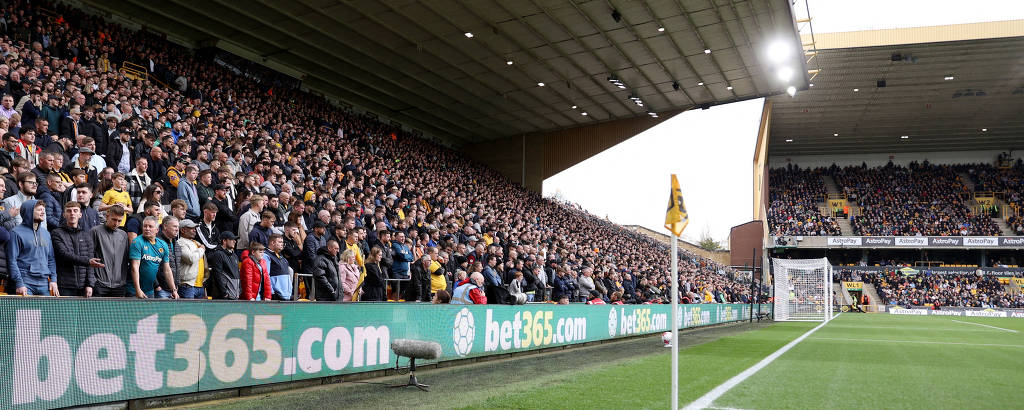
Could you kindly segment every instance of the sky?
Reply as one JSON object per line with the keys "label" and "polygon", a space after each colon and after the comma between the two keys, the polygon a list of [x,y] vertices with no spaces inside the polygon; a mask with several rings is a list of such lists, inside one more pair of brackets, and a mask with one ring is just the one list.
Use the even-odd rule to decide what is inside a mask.
{"label": "sky", "polygon": [[[683,113],[564,171],[544,181],[543,193],[547,198],[557,194],[562,198],[579,204],[592,213],[623,225],[640,225],[666,233],[663,224],[671,173],[677,174],[690,220],[683,237],[695,242],[706,232],[726,246],[730,228],[752,220],[752,163],[763,100],[758,99]],[[814,33],[840,32],[1024,19],[1024,0],[974,0],[965,8],[963,0],[861,0],[853,1],[831,0],[798,1],[794,4],[796,19],[804,18],[809,5]],[[801,33],[809,33],[809,24],[801,24]]]}

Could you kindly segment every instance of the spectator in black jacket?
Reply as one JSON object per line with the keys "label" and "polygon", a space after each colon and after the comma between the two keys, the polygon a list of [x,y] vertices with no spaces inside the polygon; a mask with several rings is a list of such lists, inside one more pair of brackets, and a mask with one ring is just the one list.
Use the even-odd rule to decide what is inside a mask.
{"label": "spectator in black jacket", "polygon": [[432,260],[430,256],[425,254],[417,261],[411,264],[410,270],[411,280],[404,296],[406,301],[431,301],[431,296],[430,267]]}
{"label": "spectator in black jacket", "polygon": [[210,277],[206,287],[209,295],[215,299],[237,300],[239,296],[239,260],[234,251],[237,236],[232,231],[222,231],[219,236],[220,245],[206,256],[210,267]]}
{"label": "spectator in black jacket", "polygon": [[[96,209],[90,206],[93,198],[92,188],[86,183],[80,183],[73,188],[76,192],[75,201],[80,204],[81,212],[81,218],[78,223],[81,229],[88,231],[94,227],[102,224],[102,221]],[[65,195],[67,198],[71,195]]]}
{"label": "spectator in black jacket", "polygon": [[[110,140],[105,148],[99,151],[105,155],[106,164],[117,172],[128,174],[136,163],[137,158],[134,151],[131,148],[131,134],[127,132],[114,134],[110,137],[117,137]],[[126,163],[122,163],[124,159],[128,159]],[[127,157],[124,156],[127,152]]]}
{"label": "spectator in black jacket", "polygon": [[337,241],[331,239],[324,248],[319,250],[311,268],[315,283],[315,295],[317,301],[338,301],[342,300],[343,292],[339,275],[339,263],[338,256],[340,247]]}
{"label": "spectator in black jacket", "polygon": [[62,296],[78,296],[91,297],[93,289],[90,285],[95,275],[94,268],[104,268],[101,260],[95,256],[93,239],[90,231],[84,230],[79,227],[79,221],[81,217],[81,208],[78,202],[70,201],[64,204],[63,215],[64,223],[52,232],[52,238],[57,269],[57,278],[58,288]]}
{"label": "spectator in black jacket", "polygon": [[327,245],[326,226],[322,221],[318,221],[313,224],[313,230],[311,234],[307,235],[303,248],[303,265],[308,273],[312,273],[311,269],[317,257],[319,250]]}
{"label": "spectator in black jacket", "polygon": [[214,198],[211,202],[217,207],[216,221],[217,229],[222,232],[235,232],[238,218],[234,211],[233,205],[227,195],[228,191],[228,187],[223,184],[215,186],[215,194]]}
{"label": "spectator in black jacket", "polygon": [[381,262],[383,252],[383,248],[374,246],[370,252],[364,266],[366,271],[365,277],[362,286],[362,294],[359,299],[362,301],[384,301],[386,294],[386,281],[387,277]]}
{"label": "spectator in black jacket", "polygon": [[285,223],[284,230],[284,248],[281,253],[289,263],[289,265],[296,273],[303,272],[301,264],[302,262],[302,248],[304,244],[301,240],[301,236],[299,231],[299,227],[293,222]]}
{"label": "spectator in black jacket", "polygon": [[69,111],[68,116],[61,118],[60,123],[60,135],[68,137],[73,140],[76,140],[77,136],[82,134],[80,121],[81,117],[81,111],[79,106],[73,105]]}

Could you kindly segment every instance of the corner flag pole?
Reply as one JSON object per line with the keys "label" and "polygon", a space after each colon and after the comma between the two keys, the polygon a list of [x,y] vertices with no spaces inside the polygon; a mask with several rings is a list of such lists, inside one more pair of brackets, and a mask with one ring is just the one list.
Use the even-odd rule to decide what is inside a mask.
{"label": "corner flag pole", "polygon": [[671,257],[671,317],[672,329],[671,352],[671,396],[672,410],[679,409],[678,396],[678,342],[679,324],[678,309],[678,282],[677,251],[679,236],[672,236]]}
{"label": "corner flag pole", "polygon": [[670,198],[665,220],[665,227],[671,231],[671,313],[672,332],[671,347],[671,405],[673,410],[679,409],[678,398],[678,333],[680,321],[678,306],[678,257],[677,253],[679,237],[688,223],[688,218],[676,175],[671,174],[671,185]]}

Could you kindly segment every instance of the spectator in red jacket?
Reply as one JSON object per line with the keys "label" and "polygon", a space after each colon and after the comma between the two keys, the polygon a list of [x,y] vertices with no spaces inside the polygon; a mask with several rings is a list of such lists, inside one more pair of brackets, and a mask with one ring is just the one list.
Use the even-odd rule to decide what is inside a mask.
{"label": "spectator in red jacket", "polygon": [[270,300],[272,295],[269,273],[269,267],[266,261],[263,257],[265,247],[258,242],[254,242],[249,245],[248,253],[241,263],[240,275],[241,295],[240,299],[245,300]]}

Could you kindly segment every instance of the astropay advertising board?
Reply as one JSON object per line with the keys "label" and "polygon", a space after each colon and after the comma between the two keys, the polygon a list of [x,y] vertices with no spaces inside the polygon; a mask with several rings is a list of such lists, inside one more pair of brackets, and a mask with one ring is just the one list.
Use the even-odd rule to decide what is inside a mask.
{"label": "astropay advertising board", "polygon": [[826,239],[827,247],[858,247],[869,248],[902,247],[922,248],[927,247],[958,247],[965,248],[984,247],[1007,248],[1024,248],[1024,237],[961,237],[957,236],[939,237],[911,236],[867,236],[861,237],[831,236]]}
{"label": "astropay advertising board", "polygon": [[[443,348],[442,361],[565,345],[669,330],[670,307],[665,305],[566,305],[534,304],[521,306],[483,305],[476,306],[376,303],[353,304],[249,302],[175,301],[116,299],[69,299],[0,297],[0,364],[0,408],[48,408],[73,406],[281,382],[360,372],[394,367],[397,359],[390,350],[390,341],[401,337],[439,342]],[[680,305],[682,328],[749,319],[749,305]]]}

